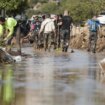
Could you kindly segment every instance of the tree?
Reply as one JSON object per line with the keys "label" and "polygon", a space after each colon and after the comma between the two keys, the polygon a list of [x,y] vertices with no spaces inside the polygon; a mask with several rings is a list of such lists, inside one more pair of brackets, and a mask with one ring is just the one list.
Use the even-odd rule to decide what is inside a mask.
{"label": "tree", "polygon": [[58,8],[57,7],[56,3],[45,3],[47,4],[43,4],[41,10],[43,13],[55,13]]}
{"label": "tree", "polygon": [[34,5],[38,2],[43,2],[41,1],[46,2],[48,3],[44,3],[41,7],[43,7],[38,11],[41,11],[43,13],[56,13],[60,14],[58,13],[64,13],[62,12],[66,9],[69,10],[70,14],[73,18],[74,21],[77,22],[84,21],[90,18],[92,18],[93,15],[97,15],[98,14],[102,11],[105,11],[105,0],[61,0],[59,7],[56,3],[49,2],[51,3],[47,2],[50,0],[29,0],[32,1],[33,6]]}
{"label": "tree", "polygon": [[90,18],[94,15],[100,14],[99,13],[103,10],[105,10],[105,0],[62,0],[61,4],[63,9],[63,10],[67,9],[71,12],[70,13],[72,16],[75,22],[76,21],[82,21]]}
{"label": "tree", "polygon": [[[27,2],[24,0],[0,0],[0,10],[1,8],[3,12],[4,10],[8,12],[8,11],[12,11],[16,10],[22,6],[24,7],[26,6],[20,5]],[[3,13],[3,15],[4,15],[4,14]]]}

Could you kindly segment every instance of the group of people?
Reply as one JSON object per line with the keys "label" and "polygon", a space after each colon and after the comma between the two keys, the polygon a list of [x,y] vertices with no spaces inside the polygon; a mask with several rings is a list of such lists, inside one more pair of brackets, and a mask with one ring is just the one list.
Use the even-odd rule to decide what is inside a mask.
{"label": "group of people", "polygon": [[[43,17],[43,21],[39,21],[38,18],[38,16],[34,17],[34,22],[32,21],[31,29],[31,33],[33,33],[30,35],[35,36],[31,38],[35,39],[34,44],[35,42],[35,48],[37,48],[37,50],[40,46],[40,45],[44,44],[43,45],[45,52],[46,50],[50,51],[50,50],[53,45],[53,49],[59,48],[63,48],[62,49],[63,52],[67,52],[68,50],[69,45],[70,41],[70,34],[71,28],[73,21],[71,16],[70,18],[68,11],[66,11],[65,10],[64,15],[52,15],[46,14],[44,18]],[[34,23],[35,25],[32,24]]]}
{"label": "group of people", "polygon": [[[51,46],[54,45],[54,49],[59,48],[63,49],[62,50],[62,52],[67,52],[69,47],[72,27],[73,25],[73,20],[71,16],[70,16],[68,11],[64,11],[64,15],[55,15],[55,18],[53,15],[53,17],[48,14],[46,15],[45,16],[38,24],[37,21],[38,23],[38,18],[37,16],[34,18],[36,22],[36,27],[34,27],[34,31],[32,31],[32,32],[35,37],[34,40],[35,38],[35,45],[38,50],[39,46],[39,45],[43,44],[44,46],[45,51],[48,50],[50,50]],[[88,52],[92,51],[94,53],[96,52],[96,48],[98,36],[98,34],[100,30],[100,23],[97,19],[97,16],[93,16],[93,18],[88,20],[85,25],[88,27],[89,33],[88,49],[87,50]],[[71,51],[73,51],[72,48]]]}
{"label": "group of people", "polygon": [[[47,14],[40,16],[42,17],[38,16],[39,15],[33,17],[33,20],[29,21],[29,23],[24,21],[22,23],[16,20],[15,18],[11,17],[6,18],[0,17],[0,44],[1,42],[5,43],[6,47],[6,50],[9,51],[11,50],[11,42],[14,37],[15,37],[17,44],[18,51],[21,55],[21,47],[20,40],[23,34],[23,38],[24,36],[28,36],[27,38],[29,39],[30,43],[33,43],[35,49],[45,48],[43,49],[46,51],[50,51],[52,47],[54,49],[61,48],[62,50],[62,52],[67,52],[69,47],[70,41],[70,34],[73,24],[73,20],[71,16],[70,16],[68,11],[66,10],[63,15],[51,15]],[[91,46],[92,48],[93,46],[92,51],[94,54],[96,51],[96,45],[98,36],[98,32],[100,28],[100,24],[95,15],[93,18],[88,20],[86,24],[89,28],[89,32],[90,32],[89,38],[88,51],[91,51]],[[32,34],[29,34],[30,33]]]}

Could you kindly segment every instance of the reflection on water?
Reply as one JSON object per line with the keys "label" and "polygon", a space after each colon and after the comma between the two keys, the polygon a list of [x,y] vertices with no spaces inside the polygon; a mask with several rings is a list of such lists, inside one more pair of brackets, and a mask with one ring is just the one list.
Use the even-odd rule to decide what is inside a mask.
{"label": "reflection on water", "polygon": [[[15,69],[11,66],[1,67],[0,72],[0,96],[1,96],[0,105],[104,105],[105,101],[105,95],[104,88],[105,90],[105,85],[104,85],[98,81],[99,74],[99,70],[98,61],[104,57],[99,55],[94,55],[83,52],[78,51],[72,54],[62,54],[36,53],[32,58],[28,58],[24,60],[20,63],[16,64]],[[14,78],[14,83],[13,81]],[[15,92],[14,90],[15,87]]]}
{"label": "reflection on water", "polygon": [[9,65],[7,66],[1,70],[0,71],[0,105],[12,105],[13,101],[15,97],[13,83],[13,70],[12,66]]}
{"label": "reflection on water", "polygon": [[90,54],[89,59],[88,72],[88,74],[89,78],[94,79],[96,79],[97,75],[97,69],[98,71],[97,65],[98,67],[97,60],[97,56],[95,55],[91,56]]}
{"label": "reflection on water", "polygon": [[76,105],[90,105],[88,104],[92,105],[96,105],[94,101],[94,99],[95,89],[97,92],[97,86],[96,85],[98,84],[94,83],[97,81],[95,81],[96,79],[97,69],[98,71],[97,64],[97,60],[96,55],[91,56],[90,54],[88,57],[88,62],[89,60],[87,70],[87,78],[83,80],[80,81],[80,83],[82,87],[80,87],[80,92],[78,96],[78,101],[76,101]]}
{"label": "reflection on water", "polygon": [[[28,67],[26,71],[26,83],[27,81],[28,85],[26,85],[26,101],[25,105],[35,105],[33,104],[38,103],[40,105],[47,105],[45,104],[53,105],[53,101],[51,95],[52,97],[53,91],[53,71],[54,69],[53,58],[49,58],[43,57],[37,61],[35,61],[37,60],[33,61],[30,59],[29,61],[30,63],[27,62],[27,65]],[[36,67],[37,68],[32,68],[30,69],[31,66],[35,64],[35,62],[37,62]],[[47,63],[47,67],[46,65]]]}

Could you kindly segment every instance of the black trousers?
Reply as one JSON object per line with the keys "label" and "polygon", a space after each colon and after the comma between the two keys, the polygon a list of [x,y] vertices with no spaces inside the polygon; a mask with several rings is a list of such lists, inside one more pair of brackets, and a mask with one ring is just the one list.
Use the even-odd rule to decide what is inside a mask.
{"label": "black trousers", "polygon": [[[90,30],[89,41],[88,46],[88,50],[91,50],[94,52],[96,51],[97,40],[98,38],[97,32],[91,32]],[[91,49],[91,48],[92,48],[93,49]]]}

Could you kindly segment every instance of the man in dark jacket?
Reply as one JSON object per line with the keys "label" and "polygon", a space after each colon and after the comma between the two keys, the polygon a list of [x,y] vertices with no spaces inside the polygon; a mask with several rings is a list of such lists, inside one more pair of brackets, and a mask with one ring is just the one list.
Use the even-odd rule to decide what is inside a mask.
{"label": "man in dark jacket", "polygon": [[63,52],[67,52],[68,50],[69,45],[70,41],[70,34],[71,28],[73,21],[71,16],[70,18],[68,11],[66,11],[68,10],[64,11],[64,16],[62,18],[62,37],[63,41],[62,46],[62,50]]}

